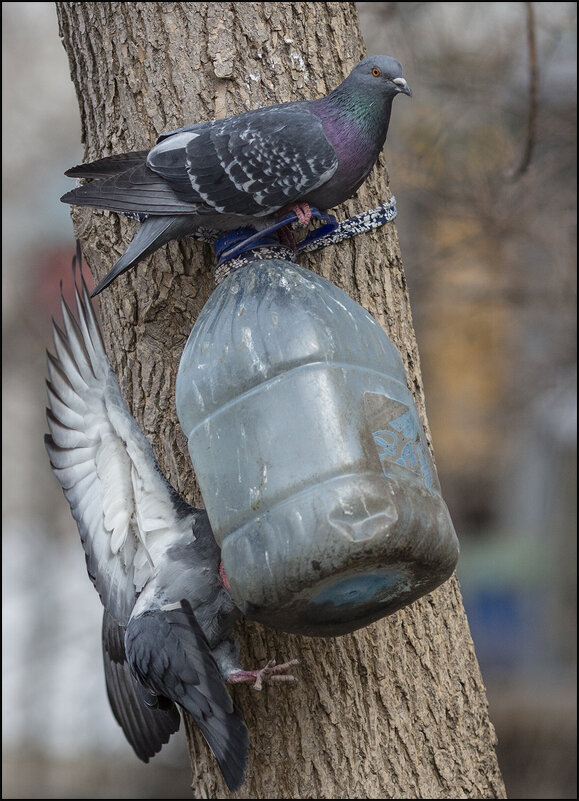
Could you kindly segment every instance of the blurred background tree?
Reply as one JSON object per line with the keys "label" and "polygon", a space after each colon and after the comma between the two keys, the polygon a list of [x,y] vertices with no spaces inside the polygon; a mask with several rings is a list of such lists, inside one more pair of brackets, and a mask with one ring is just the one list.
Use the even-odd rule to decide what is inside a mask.
{"label": "blurred background tree", "polygon": [[[368,51],[392,54],[402,62],[415,97],[397,110],[385,150],[391,186],[398,200],[398,226],[418,341],[439,476],[462,544],[459,577],[499,740],[499,759],[510,797],[576,798],[576,5],[572,3],[534,3],[539,74],[536,144],[530,166],[517,181],[510,178],[525,149],[530,93],[525,3],[359,3],[360,18]],[[12,797],[190,797],[186,745],[178,740],[147,766],[137,763],[106,707],[97,637],[101,606],[86,577],[77,532],[47,465],[41,439],[44,432],[44,357],[51,314],[58,314],[58,283],[68,279],[74,244],[68,209],[57,201],[70,183],[61,173],[82,158],[77,107],[52,3],[3,3],[4,172],[3,302],[4,674],[4,795]]]}

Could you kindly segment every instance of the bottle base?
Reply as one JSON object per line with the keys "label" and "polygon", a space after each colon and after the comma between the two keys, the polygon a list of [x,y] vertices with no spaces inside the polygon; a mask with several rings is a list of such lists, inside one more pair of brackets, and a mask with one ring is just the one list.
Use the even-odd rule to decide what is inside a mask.
{"label": "bottle base", "polygon": [[[235,601],[245,616],[281,630],[308,636],[333,637],[348,633],[393,613],[439,586],[452,574],[458,558],[458,544],[446,506],[441,497],[417,484],[404,483],[375,474],[336,477],[317,487],[315,492],[306,491],[278,505],[222,542],[222,557]],[[244,572],[235,569],[244,564]]]}

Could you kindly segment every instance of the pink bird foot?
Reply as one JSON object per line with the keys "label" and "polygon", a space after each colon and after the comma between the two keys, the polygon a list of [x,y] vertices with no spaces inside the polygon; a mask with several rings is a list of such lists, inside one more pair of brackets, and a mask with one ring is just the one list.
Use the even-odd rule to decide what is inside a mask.
{"label": "pink bird foot", "polygon": [[267,663],[265,667],[259,670],[254,670],[248,671],[242,670],[232,673],[228,678],[229,683],[249,683],[253,682],[253,689],[260,691],[264,682],[268,681],[291,682],[298,682],[297,678],[290,674],[285,673],[288,669],[300,663],[298,659],[294,659],[288,662],[277,665],[273,659]]}
{"label": "pink bird foot", "polygon": [[297,203],[295,204],[291,204],[284,208],[283,213],[294,212],[298,218],[295,222],[291,224],[291,228],[306,227],[312,219],[312,213],[311,206],[307,203]]}
{"label": "pink bird foot", "polygon": [[291,212],[296,213],[297,220],[290,224],[281,228],[278,232],[278,237],[281,243],[295,251],[296,249],[296,243],[293,230],[302,227],[306,228],[312,218],[312,213],[311,206],[307,203],[290,204],[282,208],[278,213],[279,217]]}

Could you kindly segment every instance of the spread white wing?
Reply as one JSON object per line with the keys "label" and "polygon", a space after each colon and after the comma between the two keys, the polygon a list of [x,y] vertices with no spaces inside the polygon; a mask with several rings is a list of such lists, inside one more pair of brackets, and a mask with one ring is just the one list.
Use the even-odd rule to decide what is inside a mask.
{"label": "spread white wing", "polygon": [[181,527],[189,510],[161,473],[149,443],[124,403],[117,381],[107,356],[82,273],[80,288],[75,277],[75,294],[78,323],[62,297],[63,330],[53,321],[55,355],[48,354],[48,403],[47,415],[50,432],[45,441],[52,467],[62,487],[78,526],[86,557],[88,571],[106,610],[118,623],[126,625],[138,595],[154,573],[155,545],[163,540],[169,530],[175,531]]}

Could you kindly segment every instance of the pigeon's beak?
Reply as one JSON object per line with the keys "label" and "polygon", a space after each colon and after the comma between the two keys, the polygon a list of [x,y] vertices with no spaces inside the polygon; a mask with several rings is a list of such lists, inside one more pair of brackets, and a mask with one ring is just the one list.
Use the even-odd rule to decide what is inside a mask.
{"label": "pigeon's beak", "polygon": [[403,78],[394,78],[393,82],[397,88],[400,93],[403,93],[411,97],[412,96],[412,92],[405,79]]}

